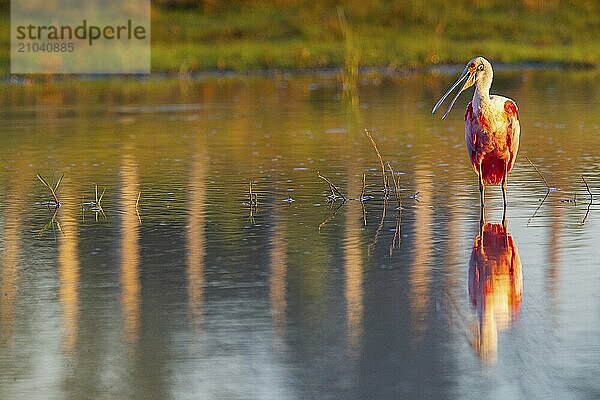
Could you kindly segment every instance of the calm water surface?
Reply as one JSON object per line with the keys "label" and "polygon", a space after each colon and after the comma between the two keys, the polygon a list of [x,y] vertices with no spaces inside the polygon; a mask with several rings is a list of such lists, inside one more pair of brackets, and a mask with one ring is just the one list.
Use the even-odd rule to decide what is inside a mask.
{"label": "calm water surface", "polygon": [[[430,109],[455,76],[412,75],[406,78],[364,80],[355,98],[345,99],[334,77],[321,77],[127,81],[117,80],[2,86],[0,155],[0,399],[376,399],[407,398],[462,399],[596,399],[600,397],[600,107],[600,74],[529,71],[497,73],[493,91],[515,98],[520,108],[522,135],[519,157],[509,179],[508,232],[502,230],[502,196],[499,188],[488,189],[487,225],[479,238],[477,179],[468,164],[464,143],[462,112],[469,96],[465,94],[446,121],[431,116]],[[399,213],[395,197],[383,201],[379,163],[363,129],[370,128],[386,162],[399,172],[403,208]],[[316,173],[329,177],[349,198],[359,198],[365,173],[369,201],[327,204],[328,186]],[[47,207],[48,193],[35,174],[55,181],[64,174],[57,193],[62,205],[55,213]],[[524,156],[534,161],[553,188],[543,203],[546,187]],[[100,211],[91,204],[96,187],[106,190]],[[582,174],[597,197],[591,207]],[[259,203],[253,207],[248,191],[251,180]]]}

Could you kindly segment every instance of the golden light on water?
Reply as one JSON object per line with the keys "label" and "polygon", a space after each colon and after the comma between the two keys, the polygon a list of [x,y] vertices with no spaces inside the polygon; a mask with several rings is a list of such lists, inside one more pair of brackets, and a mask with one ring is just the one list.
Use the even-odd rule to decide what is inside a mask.
{"label": "golden light on water", "polygon": [[121,303],[124,335],[126,340],[131,343],[137,340],[139,333],[141,300],[140,299],[141,286],[139,272],[140,265],[139,244],[139,221],[136,207],[138,199],[139,187],[137,165],[134,158],[126,153],[122,158],[121,173],[122,184],[121,193],[121,271],[120,275],[121,287]]}
{"label": "golden light on water", "polygon": [[59,275],[59,297],[62,310],[63,322],[63,346],[67,352],[73,351],[77,343],[79,328],[80,301],[79,296],[80,265],[79,258],[79,224],[80,206],[74,199],[76,198],[74,184],[66,177],[61,184],[60,189],[61,198],[64,199],[58,213],[61,232],[56,232],[59,243],[59,257],[58,261]]}
{"label": "golden light on water", "polygon": [[348,344],[351,350],[356,350],[359,346],[363,331],[363,316],[364,312],[363,299],[363,263],[361,238],[362,210],[360,202],[352,201],[347,204],[346,223],[344,237],[344,260],[345,282],[346,318],[347,322]]}
{"label": "golden light on water", "polygon": [[271,244],[270,257],[270,264],[271,268],[269,282],[269,297],[272,319],[273,328],[275,336],[280,342],[285,337],[286,316],[287,302],[286,298],[287,286],[287,242],[285,237],[286,229],[285,223],[281,221],[280,210],[275,210],[275,222]]}
{"label": "golden light on water", "polygon": [[16,175],[14,181],[10,183],[6,204],[5,212],[4,231],[4,248],[2,272],[1,276],[0,309],[0,323],[2,335],[2,342],[8,342],[12,341],[14,330],[15,308],[15,302],[18,294],[19,284],[19,253],[21,249],[21,234],[23,213],[22,209],[25,196],[30,187],[22,181],[22,173],[19,171]]}
{"label": "golden light on water", "polygon": [[[463,121],[459,111],[443,123],[430,115],[431,92],[421,81],[444,79],[417,75],[360,84],[360,117],[353,126],[340,105],[340,84],[310,77],[170,81],[128,80],[52,83],[64,93],[64,105],[36,103],[41,85],[8,85],[2,96],[7,135],[0,135],[0,274],[1,398],[28,398],[43,387],[48,398],[79,398],[109,392],[120,398],[183,397],[195,392],[214,397],[330,397],[413,397],[452,394],[461,399],[482,391],[481,382],[493,377],[493,391],[511,393],[516,375],[534,398],[552,391],[561,399],[576,390],[588,395],[595,376],[593,352],[599,327],[594,318],[598,212],[595,202],[583,224],[588,198],[579,176],[584,173],[594,194],[600,185],[592,164],[600,147],[591,77],[579,81],[547,72],[533,76],[521,97],[524,133],[522,146],[559,191],[552,193],[529,224],[528,220],[544,196],[544,185],[529,164],[518,161],[509,181],[508,215],[515,246],[484,243],[487,266],[481,262],[478,285],[469,285],[469,261],[478,227],[479,196],[476,176],[465,163]],[[382,156],[402,177],[401,243],[390,251],[397,214],[393,192],[382,224],[381,166],[362,129],[371,126]],[[45,203],[49,193],[35,177],[38,172],[49,180],[66,173],[58,194],[63,205],[56,214],[64,232],[37,234],[52,215]],[[328,186],[315,175],[319,169],[352,200],[361,193],[363,172],[367,174],[366,224],[359,201],[348,200],[331,219],[340,201],[328,208]],[[106,190],[105,218],[94,219],[91,206],[79,203],[92,197],[95,183]],[[488,190],[490,221],[500,222],[502,198],[500,187]],[[253,223],[248,220],[248,181],[255,180],[260,204]],[[501,71],[502,91],[516,98],[507,83],[523,84]],[[517,260],[517,243],[526,270],[504,268],[508,259]],[[536,92],[547,85],[555,85],[548,103]],[[141,189],[140,222],[134,207]],[[528,301],[518,310],[524,286]]]}
{"label": "golden light on water", "polygon": [[414,209],[415,227],[415,236],[413,254],[413,261],[409,278],[410,289],[409,294],[409,304],[411,319],[411,326],[414,333],[414,339],[419,342],[427,328],[426,318],[429,313],[430,300],[429,289],[430,291],[432,252],[432,234],[433,210],[431,206],[433,199],[433,190],[432,177],[428,175],[430,169],[429,165],[420,164],[415,167],[415,187],[419,188],[419,205]]}
{"label": "golden light on water", "polygon": [[204,152],[200,150],[194,156],[190,178],[188,203],[189,211],[187,225],[187,255],[186,266],[188,301],[188,310],[191,324],[195,334],[201,333],[203,311],[204,295],[205,273],[204,269],[205,257],[205,226],[206,182],[206,161]]}

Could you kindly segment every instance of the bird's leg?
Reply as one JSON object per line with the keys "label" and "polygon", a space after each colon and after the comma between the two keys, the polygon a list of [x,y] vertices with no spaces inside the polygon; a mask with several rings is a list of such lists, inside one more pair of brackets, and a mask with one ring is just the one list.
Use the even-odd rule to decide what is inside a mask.
{"label": "bird's leg", "polygon": [[507,172],[508,174],[507,167],[507,162],[505,162],[504,165],[504,172],[502,180],[502,188],[503,198],[504,210],[506,210],[507,203],[506,199],[507,181]]}
{"label": "bird's leg", "polygon": [[503,222],[503,226],[506,230],[506,217],[507,201],[506,197],[507,183],[507,175],[508,171],[507,170],[508,164],[506,161],[504,164],[504,174],[502,179],[502,183],[503,205],[503,216],[502,220]]}
{"label": "bird's leg", "polygon": [[484,199],[485,195],[485,191],[482,174],[482,166],[480,161],[478,171],[479,180],[480,202],[480,225],[483,226],[484,222],[484,211],[485,203]]}
{"label": "bird's leg", "polygon": [[483,208],[481,208],[481,211],[479,225],[479,235],[482,239],[483,237],[483,228],[485,224],[485,222]]}
{"label": "bird's leg", "polygon": [[478,170],[479,181],[480,201],[481,206],[482,208],[485,206],[484,195],[485,190],[483,181],[482,170],[482,166],[480,161]]}

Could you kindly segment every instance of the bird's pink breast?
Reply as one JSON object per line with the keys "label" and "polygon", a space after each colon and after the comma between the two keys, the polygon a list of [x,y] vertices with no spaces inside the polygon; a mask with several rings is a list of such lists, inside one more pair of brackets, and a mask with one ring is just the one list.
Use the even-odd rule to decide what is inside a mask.
{"label": "bird's pink breast", "polygon": [[489,185],[497,185],[501,183],[505,172],[505,162],[500,158],[494,155],[486,155],[483,159],[481,165],[482,173],[482,177],[484,184]]}

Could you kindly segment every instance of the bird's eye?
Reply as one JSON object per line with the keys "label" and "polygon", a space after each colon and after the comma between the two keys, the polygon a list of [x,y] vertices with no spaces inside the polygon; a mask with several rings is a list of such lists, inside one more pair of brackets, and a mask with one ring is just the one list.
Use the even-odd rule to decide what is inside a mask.
{"label": "bird's eye", "polygon": [[479,64],[477,68],[480,72],[481,71],[484,69],[484,65],[483,64]]}

